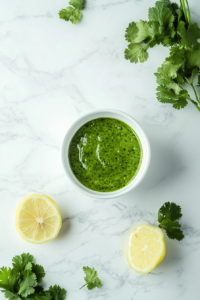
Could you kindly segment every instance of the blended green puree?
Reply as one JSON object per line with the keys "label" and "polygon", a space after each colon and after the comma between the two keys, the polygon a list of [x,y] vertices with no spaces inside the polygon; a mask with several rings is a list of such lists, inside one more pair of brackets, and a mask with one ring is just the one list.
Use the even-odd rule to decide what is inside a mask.
{"label": "blended green puree", "polygon": [[118,190],[126,186],[135,176],[139,168],[141,156],[141,149],[140,144],[132,128],[123,122],[113,118],[99,118],[88,122],[81,127],[79,129],[75,134],[70,143],[69,150],[69,160],[72,171],[78,180],[89,189],[101,192],[110,192]]}

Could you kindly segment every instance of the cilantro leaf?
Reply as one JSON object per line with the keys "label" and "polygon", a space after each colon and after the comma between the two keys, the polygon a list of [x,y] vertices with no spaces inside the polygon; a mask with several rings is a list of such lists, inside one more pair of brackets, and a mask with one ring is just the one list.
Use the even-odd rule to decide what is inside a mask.
{"label": "cilantro leaf", "polygon": [[79,9],[74,8],[70,6],[65,9],[60,10],[59,13],[60,18],[65,20],[66,21],[71,21],[73,24],[77,24],[80,20],[82,16],[82,15]]}
{"label": "cilantro leaf", "polygon": [[87,286],[88,290],[91,290],[96,287],[99,288],[103,287],[102,286],[100,279],[98,277],[97,270],[96,272],[94,268],[92,268],[92,269],[88,267],[83,267],[83,271],[85,272],[86,276],[84,279],[86,282],[86,284],[81,287],[81,289],[85,286]]}
{"label": "cilantro leaf", "polygon": [[126,32],[125,37],[128,42],[136,43],[135,42],[135,41],[137,37],[138,32],[138,28],[135,22],[131,22],[133,23],[130,23],[126,30]]}
{"label": "cilantro leaf", "polygon": [[195,50],[193,51],[186,51],[185,56],[186,56],[187,64],[187,68],[194,69],[192,68],[196,67],[200,68],[200,50]]}
{"label": "cilantro leaf", "polygon": [[125,58],[130,60],[130,62],[132,62],[137,63],[139,59],[141,63],[147,60],[148,56],[148,52],[146,50],[146,46],[142,46],[138,44],[129,44],[127,49],[125,51]]}
{"label": "cilantro leaf", "polygon": [[43,282],[42,281],[42,278],[45,277],[45,272],[43,267],[37,264],[33,264],[32,267],[32,271],[36,276],[38,284],[39,283]]}
{"label": "cilantro leaf", "polygon": [[61,289],[58,285],[53,285],[55,286],[50,286],[48,291],[51,296],[52,296],[52,300],[62,300],[66,299],[66,293],[67,293],[65,289]]}
{"label": "cilantro leaf", "polygon": [[150,31],[149,33],[150,27],[149,22],[140,20],[137,24],[136,22],[136,26],[138,30],[137,35],[133,41],[135,43],[140,43],[150,36]]}
{"label": "cilantro leaf", "polygon": [[180,241],[181,240],[184,238],[184,235],[181,229],[180,230],[181,226],[177,220],[178,220],[182,217],[181,208],[180,206],[172,202],[167,202],[159,209],[158,213],[158,217],[159,227],[165,229],[166,231],[167,236],[171,239],[176,239]]}
{"label": "cilantro leaf", "polygon": [[82,16],[81,11],[82,10],[84,9],[85,1],[86,0],[70,0],[69,4],[72,5],[64,9],[60,10],[59,13],[59,17],[64,20],[66,21],[70,21],[74,24],[77,24],[80,20]]}
{"label": "cilantro leaf", "polygon": [[157,100],[163,103],[169,103],[173,104],[173,107],[179,110],[180,109],[185,107],[188,103],[187,99],[190,99],[190,97],[187,90],[183,89],[182,89],[178,95],[176,94],[172,91],[161,85],[157,87]]}
{"label": "cilantro leaf", "polygon": [[182,22],[182,24],[182,28],[179,27],[179,32],[181,39],[181,44],[185,47],[191,48],[198,44],[198,41],[197,41],[200,37],[200,30],[197,23],[189,24],[188,28],[184,27]]}
{"label": "cilantro leaf", "polygon": [[33,294],[35,290],[34,288],[37,284],[37,282],[36,275],[30,271],[24,271],[23,274],[23,278],[20,283],[19,285],[19,289],[18,294],[22,296],[22,297],[26,297],[31,294]]}
{"label": "cilantro leaf", "polygon": [[161,1],[157,1],[154,8],[149,8],[149,20],[158,22],[159,23],[161,27],[172,27],[173,25],[174,19],[175,19],[171,11],[167,6],[166,8],[166,3]]}
{"label": "cilantro leaf", "polygon": [[5,298],[11,299],[14,300],[21,300],[21,297],[20,297],[12,292],[8,290],[2,290],[2,291],[4,294]]}
{"label": "cilantro leaf", "polygon": [[69,4],[73,6],[75,8],[79,10],[83,10],[84,9],[85,1],[86,0],[70,0]]}
{"label": "cilantro leaf", "polygon": [[0,270],[0,288],[3,288],[5,290],[9,290],[5,293],[8,294],[10,294],[7,292],[15,293],[17,288],[17,284],[19,279],[19,274],[13,269],[8,268],[4,267],[3,266]]}
{"label": "cilantro leaf", "polygon": [[172,202],[167,202],[159,209],[158,216],[158,221],[161,222],[166,219],[169,219],[173,221],[180,219],[182,217],[181,208],[180,206]]}
{"label": "cilantro leaf", "polygon": [[34,264],[34,260],[33,256],[28,253],[26,254],[24,253],[20,256],[16,256],[12,259],[13,263],[12,266],[13,264],[13,269],[17,271],[17,272],[21,272],[25,270],[31,270],[32,264],[33,262]]}
{"label": "cilantro leaf", "polygon": [[9,276],[10,278],[11,269],[6,267],[2,267],[0,270],[0,288],[7,288],[8,284]]}
{"label": "cilantro leaf", "polygon": [[159,227],[165,229],[166,231],[167,236],[171,239],[178,239],[176,240],[181,241],[184,237],[184,235],[181,229],[180,230],[181,226],[179,223],[179,222],[168,219],[169,220],[164,220],[160,223]]}

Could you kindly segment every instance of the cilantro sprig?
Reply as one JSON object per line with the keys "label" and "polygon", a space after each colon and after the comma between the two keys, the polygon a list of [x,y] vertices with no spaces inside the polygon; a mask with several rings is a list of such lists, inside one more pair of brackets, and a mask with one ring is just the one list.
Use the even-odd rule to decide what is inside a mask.
{"label": "cilantro sprig", "polygon": [[181,229],[181,225],[180,224],[177,220],[178,220],[182,217],[181,208],[180,206],[172,202],[167,202],[159,209],[158,213],[158,217],[159,227],[165,230],[167,235],[170,239],[176,239],[179,241],[183,239],[184,237],[184,235]]}
{"label": "cilantro sprig", "polygon": [[42,286],[37,284],[41,283],[45,275],[44,267],[34,263],[34,257],[28,253],[26,254],[24,253],[20,256],[15,256],[12,261],[12,268],[2,267],[0,270],[0,288],[2,293],[3,291],[5,298],[12,300],[64,300],[66,297],[66,290],[61,288],[56,285],[52,286],[47,290],[45,291]]}
{"label": "cilantro sprig", "polygon": [[[180,0],[180,8],[176,3],[172,3],[168,0],[160,0],[155,3],[155,7],[149,8],[149,14],[148,12],[149,21],[140,20],[139,22],[131,22],[126,30],[125,38],[129,43],[128,47],[125,51],[125,58],[136,64],[138,61],[143,62],[147,60],[149,55],[147,51],[149,47],[152,48],[157,44],[161,44],[164,46],[171,47],[170,52],[170,56],[166,58],[161,67],[160,66],[155,74],[159,85],[157,88],[157,98],[159,102],[172,104],[174,108],[178,110],[187,106],[189,100],[200,112],[200,100],[195,85],[195,76],[198,76],[198,82],[197,87],[200,87],[200,44],[198,40],[200,37],[200,29],[197,23],[192,23],[191,20],[189,6],[187,0]],[[194,92],[195,100],[192,99],[186,88],[182,86],[185,83],[191,86]]]}
{"label": "cilantro sprig", "polygon": [[83,271],[85,272],[86,276],[84,279],[86,283],[86,284],[83,285],[80,289],[81,289],[86,286],[87,286],[88,290],[91,290],[95,288],[95,287],[99,288],[103,287],[102,286],[100,279],[98,277],[97,270],[96,272],[94,268],[92,268],[92,269],[88,267],[83,267]]}
{"label": "cilantro sprig", "polygon": [[83,8],[84,10],[85,0],[70,0],[69,4],[72,5],[64,9],[60,10],[59,13],[59,17],[64,20],[66,21],[70,21],[74,24],[77,24],[80,20],[82,16],[81,10],[82,12]]}

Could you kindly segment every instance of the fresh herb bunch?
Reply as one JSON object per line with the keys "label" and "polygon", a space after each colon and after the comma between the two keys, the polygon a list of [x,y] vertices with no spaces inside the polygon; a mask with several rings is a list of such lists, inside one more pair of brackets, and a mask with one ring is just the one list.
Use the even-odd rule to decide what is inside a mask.
{"label": "fresh herb bunch", "polygon": [[85,2],[85,0],[70,0],[69,4],[72,5],[64,9],[60,10],[59,12],[59,16],[60,18],[65,20],[66,21],[70,21],[74,24],[78,23],[80,20],[82,16],[81,10],[85,9],[84,8]]}
{"label": "fresh herb bunch", "polygon": [[181,226],[177,220],[178,220],[182,217],[181,208],[180,206],[175,204],[175,203],[166,202],[159,210],[158,213],[158,217],[159,227],[165,230],[167,235],[170,239],[176,239],[179,241],[183,239],[184,237],[184,235],[181,229],[180,230]]}
{"label": "fresh herb bunch", "polygon": [[0,286],[1,290],[4,294],[5,298],[13,300],[64,300],[66,297],[66,290],[61,288],[56,285],[52,286],[46,291],[39,285],[42,281],[43,277],[45,276],[45,272],[43,267],[34,263],[34,259],[32,255],[23,253],[21,256],[15,256],[12,260],[12,264],[13,268],[2,267],[0,270]]}
{"label": "fresh herb bunch", "polygon": [[83,271],[85,272],[86,276],[84,279],[86,283],[86,284],[83,285],[80,289],[81,289],[86,286],[87,286],[88,290],[91,290],[96,287],[99,288],[103,287],[102,286],[100,279],[98,277],[97,270],[96,272],[94,268],[92,268],[92,269],[88,267],[83,267]]}
{"label": "fresh herb bunch", "polygon": [[[155,7],[149,9],[149,21],[131,22],[126,30],[125,38],[129,43],[128,47],[125,51],[125,58],[137,64],[138,60],[142,63],[148,59],[148,54],[147,50],[150,46],[152,48],[157,44],[161,44],[164,46],[171,47],[170,52],[170,56],[165,60],[160,68],[159,67],[156,74],[158,86],[157,89],[157,100],[163,103],[171,103],[175,109],[179,109],[183,108],[187,105],[189,101],[194,104],[196,108],[200,111],[200,100],[194,85],[194,76],[198,74],[198,86],[200,86],[200,44],[198,40],[200,37],[200,29],[196,23],[191,23],[190,12],[188,2],[187,0],[180,0],[180,8],[176,3],[172,3],[168,0],[160,0],[155,3]],[[195,97],[195,102],[190,96],[187,90],[181,86],[185,83],[189,84],[193,89]]]}

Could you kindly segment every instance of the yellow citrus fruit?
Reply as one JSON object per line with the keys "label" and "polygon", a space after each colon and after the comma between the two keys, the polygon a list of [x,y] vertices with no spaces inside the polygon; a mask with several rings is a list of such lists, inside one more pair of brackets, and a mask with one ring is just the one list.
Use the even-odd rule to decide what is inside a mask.
{"label": "yellow citrus fruit", "polygon": [[21,237],[28,242],[36,244],[40,244],[48,242],[54,239],[58,234],[62,225],[62,219],[59,211],[54,201],[49,197],[43,195],[33,194],[25,197],[21,202],[18,207],[16,214],[16,218],[15,222],[16,228]]}
{"label": "yellow citrus fruit", "polygon": [[142,224],[135,228],[131,234],[129,238],[127,250],[127,260],[130,267],[139,273],[147,274],[157,266],[163,259],[165,255],[165,243],[163,234],[161,230],[157,227],[152,226],[147,224]]}

